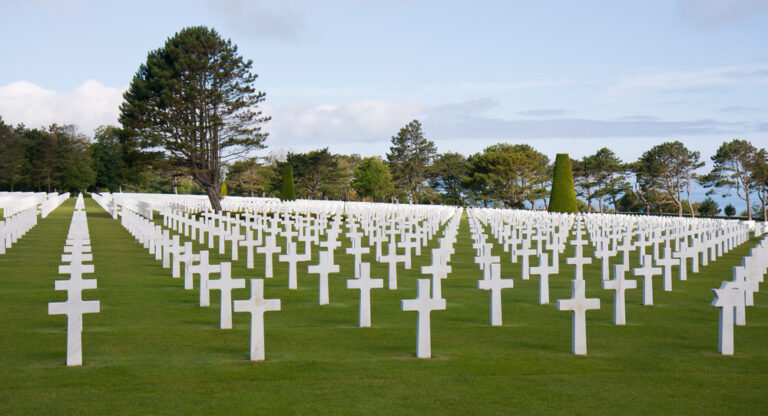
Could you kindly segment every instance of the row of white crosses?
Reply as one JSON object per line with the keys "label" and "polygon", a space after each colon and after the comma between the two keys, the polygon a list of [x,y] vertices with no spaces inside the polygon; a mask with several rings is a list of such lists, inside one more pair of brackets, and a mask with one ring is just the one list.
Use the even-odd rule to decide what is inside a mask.
{"label": "row of white crosses", "polygon": [[[246,287],[246,279],[232,279],[231,262],[223,262],[217,265],[209,263],[209,252],[204,250],[194,255],[191,242],[180,245],[178,235],[171,236],[168,231],[124,206],[120,211],[122,225],[159,260],[163,260],[163,267],[172,267],[172,277],[180,277],[179,267],[183,264],[185,277],[184,287],[188,290],[193,290],[193,274],[199,274],[200,307],[210,306],[210,290],[219,290],[221,299],[219,325],[221,329],[232,329],[232,312],[251,312],[251,341],[250,358],[255,361],[264,359],[264,340],[263,313],[270,310],[280,310],[280,300],[263,299],[263,279],[251,279],[251,298],[247,300],[232,300],[232,290]],[[210,279],[213,274],[219,274],[219,279]]]}
{"label": "row of white crosses", "polygon": [[[481,288],[495,288],[497,294],[491,300],[492,325],[501,325],[500,310],[500,290],[514,286],[512,279],[497,279],[500,258],[490,253],[493,244],[487,242],[483,227],[490,226],[492,234],[505,250],[511,252],[511,262],[516,263],[520,258],[522,279],[527,280],[532,275],[540,275],[540,304],[549,304],[548,276],[559,272],[559,256],[564,250],[569,230],[573,228],[569,244],[574,247],[575,256],[566,259],[566,263],[575,267],[572,299],[558,301],[558,310],[573,310],[573,354],[586,354],[586,337],[584,311],[599,308],[599,299],[587,299],[585,293],[583,266],[592,263],[592,258],[584,255],[584,246],[592,242],[595,254],[602,262],[603,289],[614,291],[614,324],[623,326],[626,322],[625,291],[637,288],[637,281],[625,278],[625,273],[630,272],[642,278],[643,290],[643,305],[653,305],[653,277],[664,274],[664,290],[671,291],[672,265],[678,268],[680,280],[687,280],[687,262],[691,260],[694,273],[698,271],[699,263],[705,265],[748,239],[749,226],[743,223],[718,220],[700,220],[601,215],[564,215],[533,212],[486,209],[475,209],[470,212],[470,227],[477,255],[475,260],[483,271],[483,280],[478,283]],[[614,278],[610,280],[609,260],[620,253],[622,262],[613,266]],[[629,253],[638,250],[639,267],[631,267]],[[529,260],[530,255],[539,255],[539,266],[531,268]],[[664,257],[660,255],[660,245],[664,246]],[[647,253],[646,247],[651,249],[651,254]]]}
{"label": "row of white crosses", "polygon": [[733,279],[729,281],[724,281],[719,289],[713,289],[715,298],[711,305],[720,308],[719,327],[719,351],[724,355],[734,355],[734,325],[746,326],[746,306],[754,306],[754,295],[759,289],[759,284],[764,281],[764,276],[768,270],[768,237],[761,240],[757,246],[751,249],[749,255],[743,257],[741,266],[733,266]]}
{"label": "row of white crosses", "polygon": [[[187,213],[166,208],[163,212],[164,225],[170,229],[192,238],[197,234],[201,243],[205,241],[204,232],[208,237],[209,248],[213,248],[214,238],[218,238],[220,252],[224,251],[224,242],[232,241],[231,251],[234,262],[237,258],[238,247],[246,247],[247,268],[253,268],[253,251],[265,255],[265,277],[272,277],[272,255],[279,254],[278,260],[289,264],[288,288],[297,289],[296,271],[299,263],[311,260],[312,247],[316,245],[326,250],[318,252],[318,264],[308,265],[308,273],[319,275],[319,305],[329,304],[328,275],[340,271],[333,258],[334,250],[341,246],[337,236],[341,233],[341,217],[333,209],[317,212],[312,216],[278,210],[277,216],[256,212],[233,216],[204,212],[197,218]],[[348,209],[347,234],[353,245],[346,252],[354,256],[356,279],[362,279],[363,283],[349,282],[351,288],[361,290],[360,322],[362,327],[370,325],[370,288],[376,288],[376,279],[370,279],[370,266],[362,262],[362,254],[369,254],[374,247],[363,247],[362,238],[367,235],[369,244],[375,244],[377,259],[386,261],[386,256],[381,255],[381,243],[388,241],[390,254],[398,262],[410,268],[412,249],[417,256],[443,222],[453,218],[451,226],[446,228],[447,235],[441,241],[441,247],[433,251],[433,264],[424,268],[423,273],[432,275],[432,298],[441,299],[440,280],[445,279],[450,271],[448,263],[461,215],[461,210],[440,208],[439,214],[427,217],[416,215],[389,215],[370,211],[371,206],[362,204]],[[207,252],[189,256],[191,261],[199,261],[201,264],[185,267],[185,275],[196,273],[200,267],[201,285],[201,305],[207,305],[207,274],[217,266],[208,265]],[[396,271],[390,274],[389,289],[397,289]],[[277,241],[278,236],[285,239],[286,252],[282,253]],[[165,235],[160,241],[171,241],[171,247],[178,245],[171,236]],[[169,230],[153,231],[150,226],[148,232],[159,236]],[[300,254],[296,246],[303,241],[304,251]],[[292,208],[302,211],[301,206],[294,203]],[[397,248],[404,249],[404,254],[396,253]],[[312,212],[312,207],[305,207],[305,211]],[[321,234],[325,234],[325,239],[320,241]],[[387,205],[377,204],[376,209]],[[279,206],[270,205],[271,210]],[[368,280],[373,281],[369,288]]]}
{"label": "row of white crosses", "polygon": [[10,248],[21,238],[38,223],[37,212],[34,206],[21,211],[17,212],[4,220],[0,220],[0,254],[4,254],[8,248]]}
{"label": "row of white crosses", "polygon": [[87,220],[81,193],[77,199],[62,258],[62,263],[59,267],[59,274],[69,274],[69,280],[55,280],[55,290],[67,291],[67,300],[63,302],[49,302],[48,307],[48,315],[67,315],[67,366],[82,366],[82,344],[83,314],[100,312],[100,302],[95,300],[85,301],[82,297],[82,291],[88,289],[97,289],[97,279],[82,279],[83,274],[94,273],[94,266],[85,262],[92,262],[92,258]]}

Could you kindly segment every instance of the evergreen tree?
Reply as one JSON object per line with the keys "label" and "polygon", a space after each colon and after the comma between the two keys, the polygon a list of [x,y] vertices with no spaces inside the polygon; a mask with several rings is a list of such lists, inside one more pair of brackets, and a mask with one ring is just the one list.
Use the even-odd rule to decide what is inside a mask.
{"label": "evergreen tree", "polygon": [[708,187],[725,188],[726,192],[724,196],[728,196],[728,191],[736,189],[737,196],[746,202],[748,219],[752,219],[751,195],[754,191],[758,181],[753,171],[759,156],[758,150],[749,142],[745,140],[734,139],[721,145],[712,157],[714,168],[707,176],[704,185]]}
{"label": "evergreen tree", "polygon": [[230,40],[223,40],[215,30],[200,26],[185,28],[167,40],[164,46],[148,54],[146,63],[141,65],[124,96],[125,101],[121,106],[120,122],[130,135],[134,137],[142,148],[162,148],[167,152],[173,164],[186,168],[197,184],[204,189],[215,211],[221,211],[219,192],[222,163],[263,146],[267,133],[261,131],[261,124],[269,120],[257,107],[265,98],[265,94],[254,89],[256,75],[251,73],[252,61],[245,61]]}
{"label": "evergreen tree", "polygon": [[287,164],[284,169],[283,174],[283,179],[280,197],[281,201],[291,201],[296,199],[295,187],[293,175],[293,167],[289,164]]}
{"label": "evergreen tree", "polygon": [[353,189],[362,197],[369,197],[376,201],[384,200],[392,195],[394,187],[388,167],[382,160],[377,157],[369,157],[364,159],[354,170],[354,178],[352,182]]}
{"label": "evergreen tree", "polygon": [[573,178],[570,161],[568,154],[557,154],[554,165],[553,180],[548,210],[549,212],[570,213],[577,213],[578,209]]}
{"label": "evergreen tree", "polygon": [[421,123],[416,119],[401,128],[396,136],[392,137],[390,151],[387,156],[395,186],[400,190],[414,203],[418,203],[424,190],[424,183],[427,177],[428,170],[436,153],[436,148],[433,142],[425,138],[422,130]]}

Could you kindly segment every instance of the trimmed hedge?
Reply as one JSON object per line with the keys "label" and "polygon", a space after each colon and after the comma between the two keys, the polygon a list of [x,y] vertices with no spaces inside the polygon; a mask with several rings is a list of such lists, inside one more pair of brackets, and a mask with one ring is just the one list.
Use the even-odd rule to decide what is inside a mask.
{"label": "trimmed hedge", "polygon": [[293,170],[292,165],[288,164],[284,169],[283,174],[283,180],[281,190],[280,199],[283,201],[291,201],[296,199],[295,188],[293,174]]}
{"label": "trimmed hedge", "polygon": [[554,166],[553,181],[548,209],[548,212],[569,213],[577,213],[578,211],[574,184],[570,160],[568,154],[557,154]]}

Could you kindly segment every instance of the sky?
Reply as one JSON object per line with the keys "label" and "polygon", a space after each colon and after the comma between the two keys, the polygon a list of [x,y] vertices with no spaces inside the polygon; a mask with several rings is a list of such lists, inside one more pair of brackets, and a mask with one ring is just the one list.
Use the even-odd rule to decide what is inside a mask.
{"label": "sky", "polygon": [[333,152],[384,156],[399,128],[415,118],[421,120],[426,137],[436,143],[439,152],[475,153],[497,142],[527,143],[552,158],[559,152],[578,158],[608,146],[626,161],[636,160],[644,151],[665,141],[679,140],[707,161],[723,141],[741,137],[760,147],[768,147],[768,0],[522,1],[314,0],[132,0],[0,0],[0,116],[7,123],[39,127],[55,123],[76,125],[89,136],[98,125],[116,124],[123,93],[148,53],[186,26],[207,25],[234,42],[259,76],[255,87],[268,95],[262,110],[273,118],[265,128],[271,133],[262,152],[306,151],[326,147]]}

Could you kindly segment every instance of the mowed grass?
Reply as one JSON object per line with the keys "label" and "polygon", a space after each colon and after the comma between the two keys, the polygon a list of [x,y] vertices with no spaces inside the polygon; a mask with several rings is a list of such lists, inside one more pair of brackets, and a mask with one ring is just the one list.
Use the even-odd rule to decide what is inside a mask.
{"label": "mowed grass", "polygon": [[[0,414],[388,414],[571,414],[768,414],[768,297],[763,293],[755,294],[755,306],[747,309],[747,326],[735,328],[735,357],[722,357],[718,352],[718,309],[711,306],[712,290],[731,277],[731,270],[758,240],[751,240],[682,282],[675,279],[673,292],[662,292],[660,277],[655,282],[655,306],[641,306],[642,289],[627,291],[627,326],[612,325],[613,292],[601,289],[599,262],[585,268],[588,296],[601,298],[601,310],[587,312],[588,357],[571,356],[571,313],[556,311],[556,299],[569,298],[573,268],[561,257],[561,274],[551,278],[551,305],[538,305],[538,277],[521,281],[519,269],[498,246],[495,254],[502,255],[502,276],[515,278],[515,287],[503,292],[503,327],[489,327],[489,292],[476,289],[482,274],[474,263],[466,218],[462,222],[450,277],[442,283],[448,310],[432,312],[432,360],[416,359],[416,313],[400,311],[400,300],[415,297],[419,267],[432,261],[427,248],[409,270],[399,269],[399,290],[372,290],[372,328],[358,328],[358,290],[347,290],[345,280],[352,276],[352,257],[342,253],[348,242],[335,253],[342,272],[331,276],[329,306],[317,305],[318,277],[306,274],[307,263],[299,263],[299,290],[287,290],[287,265],[275,261],[275,278],[265,280],[266,297],[282,299],[282,311],[266,313],[266,362],[249,362],[250,314],[235,313],[233,330],[219,330],[219,293],[211,291],[211,307],[199,308],[199,291],[184,291],[182,279],[176,279],[119,225],[91,200],[86,200],[94,260],[98,289],[84,292],[84,299],[101,301],[101,313],[84,316],[83,367],[66,368],[66,316],[47,316],[47,302],[65,300],[66,293],[54,291],[54,280],[68,277],[56,274],[75,200],[71,198],[0,257]],[[235,278],[263,277],[263,255],[257,255],[256,270],[246,270],[244,248],[232,270]],[[387,265],[373,264],[373,278],[386,278]],[[233,299],[248,298],[248,288],[233,292]],[[229,261],[229,244],[226,256],[212,255],[214,262]]]}

